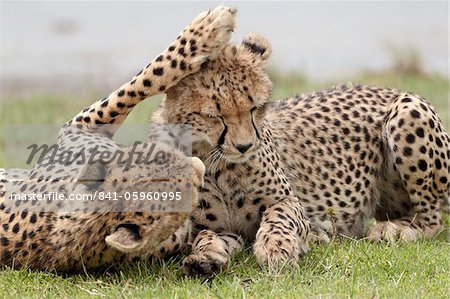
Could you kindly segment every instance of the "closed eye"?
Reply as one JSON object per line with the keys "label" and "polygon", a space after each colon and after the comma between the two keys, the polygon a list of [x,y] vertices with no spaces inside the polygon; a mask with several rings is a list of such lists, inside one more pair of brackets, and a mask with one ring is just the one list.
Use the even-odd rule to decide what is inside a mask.
{"label": "closed eye", "polygon": [[261,105],[253,107],[251,110],[252,115],[253,113],[254,112],[258,110],[263,110],[267,108],[268,106],[268,102],[263,102],[265,103],[261,103]]}
{"label": "closed eye", "polygon": [[220,116],[213,114],[199,113],[197,113],[201,116],[206,119],[218,119],[216,120],[220,119]]}

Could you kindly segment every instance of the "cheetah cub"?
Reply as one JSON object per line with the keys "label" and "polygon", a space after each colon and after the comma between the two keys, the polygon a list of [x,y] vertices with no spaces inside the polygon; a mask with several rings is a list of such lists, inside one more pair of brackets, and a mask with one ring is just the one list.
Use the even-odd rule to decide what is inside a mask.
{"label": "cheetah cub", "polygon": [[[192,215],[192,253],[183,261],[183,269],[186,274],[211,276],[227,265],[232,254],[241,249],[246,241],[251,243],[258,262],[274,267],[297,263],[299,255],[307,251],[309,241],[327,241],[335,235],[369,239],[374,241],[391,240],[413,241],[422,236],[432,236],[442,228],[441,209],[448,198],[450,161],[449,137],[433,107],[420,96],[394,89],[349,84],[280,101],[269,101],[272,86],[265,69],[271,50],[269,42],[258,34],[249,34],[239,45],[229,44],[225,46],[215,60],[211,61],[198,72],[187,77],[167,91],[167,97],[153,117],[154,122],[190,124],[194,131],[193,153],[202,159],[206,166],[205,184],[199,191],[199,203]],[[372,228],[368,226],[368,220],[373,217],[378,221]]]}

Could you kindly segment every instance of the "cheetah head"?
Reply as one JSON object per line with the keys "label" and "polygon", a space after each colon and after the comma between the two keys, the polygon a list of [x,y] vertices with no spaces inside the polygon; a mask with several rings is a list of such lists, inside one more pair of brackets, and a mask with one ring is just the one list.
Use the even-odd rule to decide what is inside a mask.
{"label": "cheetah head", "polygon": [[260,147],[263,121],[272,86],[271,82],[265,70],[266,64],[271,52],[271,47],[266,39],[256,34],[251,34],[246,36],[240,45],[229,44],[225,46],[217,58],[205,64],[200,71],[185,78],[180,83],[168,90],[163,114],[154,118],[163,117],[166,122],[187,124],[192,126],[193,132],[194,150],[198,151],[200,155],[210,154],[231,162],[243,162],[256,153]]}
{"label": "cheetah head", "polygon": [[[157,149],[167,153],[166,159],[170,160],[170,164],[157,162],[144,165],[144,163],[137,163],[128,168],[124,164],[112,162],[107,164],[97,163],[87,165],[79,179],[80,187],[85,189],[78,192],[108,191],[117,192],[118,195],[124,196],[128,193],[129,200],[120,200],[109,203],[107,209],[112,211],[109,224],[105,229],[109,232],[104,241],[111,247],[123,253],[136,255],[151,254],[153,250],[177,231],[189,217],[191,209],[198,205],[198,197],[197,188],[203,184],[203,178],[205,171],[205,167],[202,161],[196,157],[187,157],[183,153],[163,144],[157,144]],[[166,199],[162,199],[163,192],[175,192],[181,186],[187,186],[187,192],[191,192],[190,197],[185,197],[187,193],[181,193],[181,200],[186,199],[191,201],[176,203],[176,194],[172,200],[168,194]],[[145,200],[140,199],[133,201],[133,192],[140,194],[148,194],[149,190],[159,194],[159,199]],[[184,172],[184,176],[179,174]]]}

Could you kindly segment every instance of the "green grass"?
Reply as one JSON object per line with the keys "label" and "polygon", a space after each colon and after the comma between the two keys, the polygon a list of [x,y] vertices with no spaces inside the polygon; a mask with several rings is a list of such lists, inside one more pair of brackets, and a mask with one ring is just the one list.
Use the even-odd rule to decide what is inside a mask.
{"label": "green grass", "polygon": [[[289,298],[447,298],[450,293],[450,219],[446,216],[446,230],[431,240],[423,240],[410,244],[372,244],[365,241],[337,240],[327,245],[315,246],[310,253],[302,258],[297,269],[288,270],[283,274],[271,273],[266,269],[258,266],[250,250],[234,258],[227,269],[211,282],[182,277],[179,269],[180,259],[161,264],[140,263],[122,266],[117,272],[92,275],[84,274],[66,277],[48,273],[5,269],[0,272],[0,297],[32,297],[36,298],[55,297],[107,297],[210,298],[256,298],[260,297]],[[92,94],[80,100],[70,96],[48,95],[36,95],[27,99],[10,97],[3,100],[0,116],[0,149],[4,146],[4,129],[7,124],[62,124],[95,99],[100,98],[102,94]],[[436,107],[448,130],[450,126],[448,97],[449,93],[448,81],[444,78],[433,76],[401,76],[391,73],[381,74],[364,74],[352,82],[393,87],[419,94],[425,97]],[[315,83],[296,73],[282,75],[276,72],[271,73],[276,87],[273,98],[285,98],[296,93],[307,92],[343,82]],[[126,123],[147,123],[153,110],[159,99],[147,100],[132,112]],[[4,164],[2,150],[0,151],[0,166]]]}
{"label": "green grass", "polygon": [[282,274],[269,272],[267,268],[260,268],[249,251],[240,254],[234,258],[227,269],[213,280],[205,281],[200,279],[183,277],[179,269],[180,259],[158,264],[140,263],[123,265],[117,272],[92,275],[83,274],[66,277],[40,272],[4,270],[0,275],[0,297],[33,297],[37,298],[68,297],[82,298],[92,296],[110,298],[124,297],[189,298],[256,298],[260,297],[281,298],[447,298],[450,291],[450,280],[449,229],[431,240],[423,240],[410,244],[372,244],[366,241],[336,240],[331,243],[313,248],[309,254],[303,257],[297,269],[288,269]]}

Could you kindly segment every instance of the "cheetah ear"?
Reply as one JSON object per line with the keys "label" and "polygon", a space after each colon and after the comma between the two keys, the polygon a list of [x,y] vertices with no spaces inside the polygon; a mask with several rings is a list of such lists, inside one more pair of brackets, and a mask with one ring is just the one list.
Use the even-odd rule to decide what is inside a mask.
{"label": "cheetah ear", "polygon": [[106,243],[110,246],[124,253],[132,253],[138,251],[142,246],[143,240],[140,234],[140,230],[138,226],[134,224],[122,224],[117,227],[113,233],[105,238]]}
{"label": "cheetah ear", "polygon": [[265,61],[270,57],[271,53],[271,46],[268,40],[264,37],[259,34],[255,33],[253,33],[245,36],[242,42],[242,45],[250,51],[251,53],[259,55],[262,60]]}

